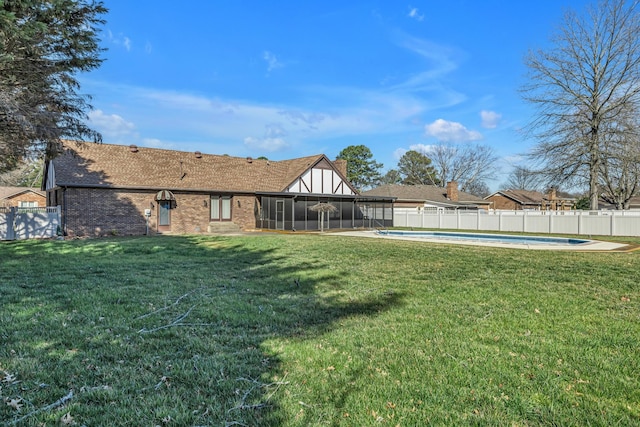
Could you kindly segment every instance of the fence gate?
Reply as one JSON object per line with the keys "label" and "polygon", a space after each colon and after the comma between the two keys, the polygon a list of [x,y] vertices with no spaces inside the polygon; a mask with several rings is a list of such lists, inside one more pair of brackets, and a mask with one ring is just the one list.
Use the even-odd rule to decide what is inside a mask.
{"label": "fence gate", "polygon": [[14,220],[15,222],[15,209],[7,207],[0,207],[0,240],[15,240]]}
{"label": "fence gate", "polygon": [[0,207],[0,240],[8,240],[38,238],[50,238],[56,236],[60,226],[61,211],[59,206],[55,207],[37,208],[7,207]]}

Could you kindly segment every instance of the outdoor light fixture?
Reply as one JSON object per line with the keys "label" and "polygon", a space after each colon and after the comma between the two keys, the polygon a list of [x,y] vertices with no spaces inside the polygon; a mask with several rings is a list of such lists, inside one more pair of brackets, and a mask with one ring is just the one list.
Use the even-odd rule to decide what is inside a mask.
{"label": "outdoor light fixture", "polygon": [[203,207],[207,207],[208,205],[207,206],[207,202],[205,199],[203,202]]}
{"label": "outdoor light fixture", "polygon": [[152,202],[150,202],[150,208],[153,209],[154,209],[154,203]]}
{"label": "outdoor light fixture", "polygon": [[241,203],[240,200],[237,200],[237,206],[240,207],[241,207]]}

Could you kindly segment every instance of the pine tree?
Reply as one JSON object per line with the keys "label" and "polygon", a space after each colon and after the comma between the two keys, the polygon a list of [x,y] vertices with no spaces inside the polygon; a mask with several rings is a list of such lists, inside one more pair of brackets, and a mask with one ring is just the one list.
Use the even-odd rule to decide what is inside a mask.
{"label": "pine tree", "polygon": [[90,97],[79,93],[80,85],[76,77],[77,73],[89,71],[100,66],[103,60],[100,55],[103,50],[99,45],[98,31],[104,20],[100,17],[108,11],[101,1],[73,0],[0,0],[0,172],[14,169],[25,157],[43,154],[50,159],[60,152],[62,138],[100,141],[102,136],[85,124],[86,112],[91,109]]}

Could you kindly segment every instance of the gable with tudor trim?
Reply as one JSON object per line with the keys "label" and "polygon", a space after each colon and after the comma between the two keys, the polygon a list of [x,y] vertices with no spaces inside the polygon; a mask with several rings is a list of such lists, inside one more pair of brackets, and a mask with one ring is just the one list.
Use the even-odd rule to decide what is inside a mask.
{"label": "gable with tudor trim", "polygon": [[285,191],[290,193],[313,194],[340,195],[356,195],[357,191],[324,155],[321,159],[303,173],[288,186]]}

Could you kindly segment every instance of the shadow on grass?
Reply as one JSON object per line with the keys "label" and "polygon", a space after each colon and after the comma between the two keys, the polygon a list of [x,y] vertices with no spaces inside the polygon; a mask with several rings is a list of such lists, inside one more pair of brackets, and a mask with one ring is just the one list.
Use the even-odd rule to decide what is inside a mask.
{"label": "shadow on grass", "polygon": [[[400,303],[401,294],[373,293],[350,299],[336,290],[344,279],[324,260],[297,252],[285,244],[286,240],[253,236],[236,238],[191,237],[185,236],[54,242],[24,242],[0,246],[0,286],[3,301],[0,310],[0,377],[4,377],[2,396],[22,401],[21,410],[2,404],[0,419],[14,422],[23,418],[25,423],[59,421],[61,415],[69,411],[81,425],[281,425],[291,421],[278,405],[278,396],[287,390],[287,374],[282,370],[280,355],[264,348],[267,341],[312,339],[332,329],[341,318],[374,315]],[[75,396],[65,406],[40,410],[73,390]]]}

